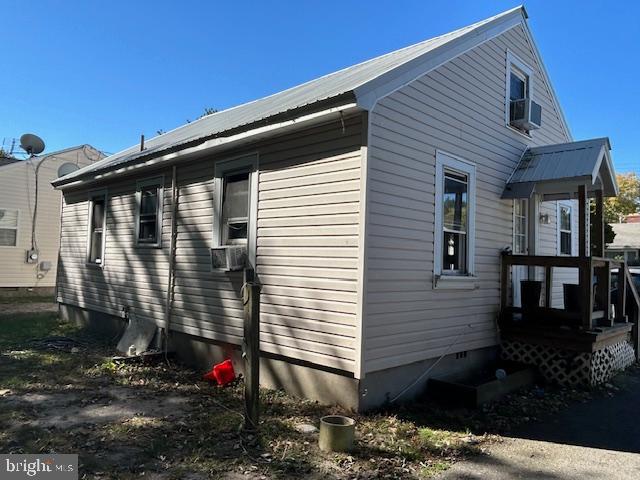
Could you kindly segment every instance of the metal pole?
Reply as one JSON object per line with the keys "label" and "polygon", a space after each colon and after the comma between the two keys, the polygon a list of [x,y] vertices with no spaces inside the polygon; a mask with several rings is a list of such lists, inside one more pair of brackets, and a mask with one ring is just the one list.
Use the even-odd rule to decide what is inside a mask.
{"label": "metal pole", "polygon": [[259,386],[260,340],[260,294],[261,286],[253,281],[248,281],[244,286],[244,292],[243,296],[245,319],[244,328],[243,354],[245,369],[245,381],[244,385],[245,411],[246,417],[244,426],[245,430],[257,430],[259,421]]}

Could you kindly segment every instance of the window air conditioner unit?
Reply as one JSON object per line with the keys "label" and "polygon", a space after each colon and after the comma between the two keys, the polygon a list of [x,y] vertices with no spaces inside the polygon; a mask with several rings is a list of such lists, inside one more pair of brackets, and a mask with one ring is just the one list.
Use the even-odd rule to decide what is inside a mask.
{"label": "window air conditioner unit", "polygon": [[235,271],[244,269],[246,265],[247,255],[247,247],[240,245],[228,245],[212,248],[211,249],[211,265],[213,270],[231,271]]}
{"label": "window air conditioner unit", "polygon": [[515,100],[510,102],[510,124],[515,127],[525,130],[531,130],[541,128],[541,123],[542,107],[528,97],[523,99]]}

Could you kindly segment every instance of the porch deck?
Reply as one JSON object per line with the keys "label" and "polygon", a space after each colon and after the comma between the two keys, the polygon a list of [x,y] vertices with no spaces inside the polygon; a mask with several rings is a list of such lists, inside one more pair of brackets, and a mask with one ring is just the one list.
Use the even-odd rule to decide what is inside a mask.
{"label": "porch deck", "polygon": [[[519,255],[504,254],[502,258],[501,289],[501,307],[499,323],[503,359],[521,362],[537,366],[546,379],[563,384],[588,384],[593,385],[607,381],[618,371],[636,361],[640,347],[639,321],[640,299],[625,263],[598,257],[566,257]],[[553,308],[553,269],[557,268],[574,268],[578,270],[579,283],[571,287],[579,294],[574,305],[567,305],[563,308]],[[528,266],[530,277],[537,280],[540,294],[523,301],[523,306],[513,306],[508,293],[519,286],[512,286],[511,269],[520,266]],[[612,267],[617,267],[617,290],[614,306],[611,300],[611,277]],[[544,270],[544,280],[539,280],[539,270]]]}
{"label": "porch deck", "polygon": [[[636,291],[625,263],[606,258],[594,257],[565,257],[504,254],[502,258],[500,330],[502,340],[520,340],[577,351],[590,352],[628,337],[632,331],[634,349],[640,352],[640,338],[638,334],[640,299]],[[531,268],[535,279],[535,269],[544,269],[543,305],[526,305],[518,308],[509,302],[510,274],[513,266],[527,266]],[[552,295],[553,273],[554,268],[574,268],[578,270],[580,301],[578,308],[554,308]],[[611,268],[617,268],[617,292],[614,306],[611,300]],[[630,299],[626,292],[631,292]]]}

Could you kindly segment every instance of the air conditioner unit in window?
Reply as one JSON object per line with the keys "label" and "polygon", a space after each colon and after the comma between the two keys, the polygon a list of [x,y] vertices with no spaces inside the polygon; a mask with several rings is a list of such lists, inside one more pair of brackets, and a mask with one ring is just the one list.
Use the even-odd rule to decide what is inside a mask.
{"label": "air conditioner unit in window", "polygon": [[211,248],[211,266],[213,270],[231,271],[235,271],[244,269],[246,265],[247,255],[247,250],[246,246],[227,245],[213,248]]}
{"label": "air conditioner unit in window", "polygon": [[515,127],[525,130],[531,130],[541,128],[541,123],[542,107],[528,97],[523,99],[515,100],[510,102],[510,124]]}

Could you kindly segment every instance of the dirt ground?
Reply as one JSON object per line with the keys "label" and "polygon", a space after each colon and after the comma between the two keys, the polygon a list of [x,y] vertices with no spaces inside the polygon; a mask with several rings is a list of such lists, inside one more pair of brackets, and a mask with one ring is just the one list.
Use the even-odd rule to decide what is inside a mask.
{"label": "dirt ground", "polygon": [[[479,410],[450,410],[425,401],[357,416],[336,407],[327,407],[268,390],[261,391],[261,423],[257,434],[242,432],[242,380],[222,389],[202,381],[202,373],[160,360],[152,363],[125,363],[112,360],[113,348],[58,320],[56,314],[37,306],[37,313],[7,313],[2,304],[0,312],[0,453],[33,453],[42,452],[79,453],[81,478],[234,479],[309,478],[313,479],[428,478],[449,468],[457,460],[479,453],[523,422],[532,422],[547,412],[563,410],[572,403],[589,400],[591,392],[561,389],[531,389]],[[357,419],[356,448],[349,454],[327,454],[318,450],[318,432],[304,433],[302,425],[317,426],[320,416],[334,413],[349,414]]]}

